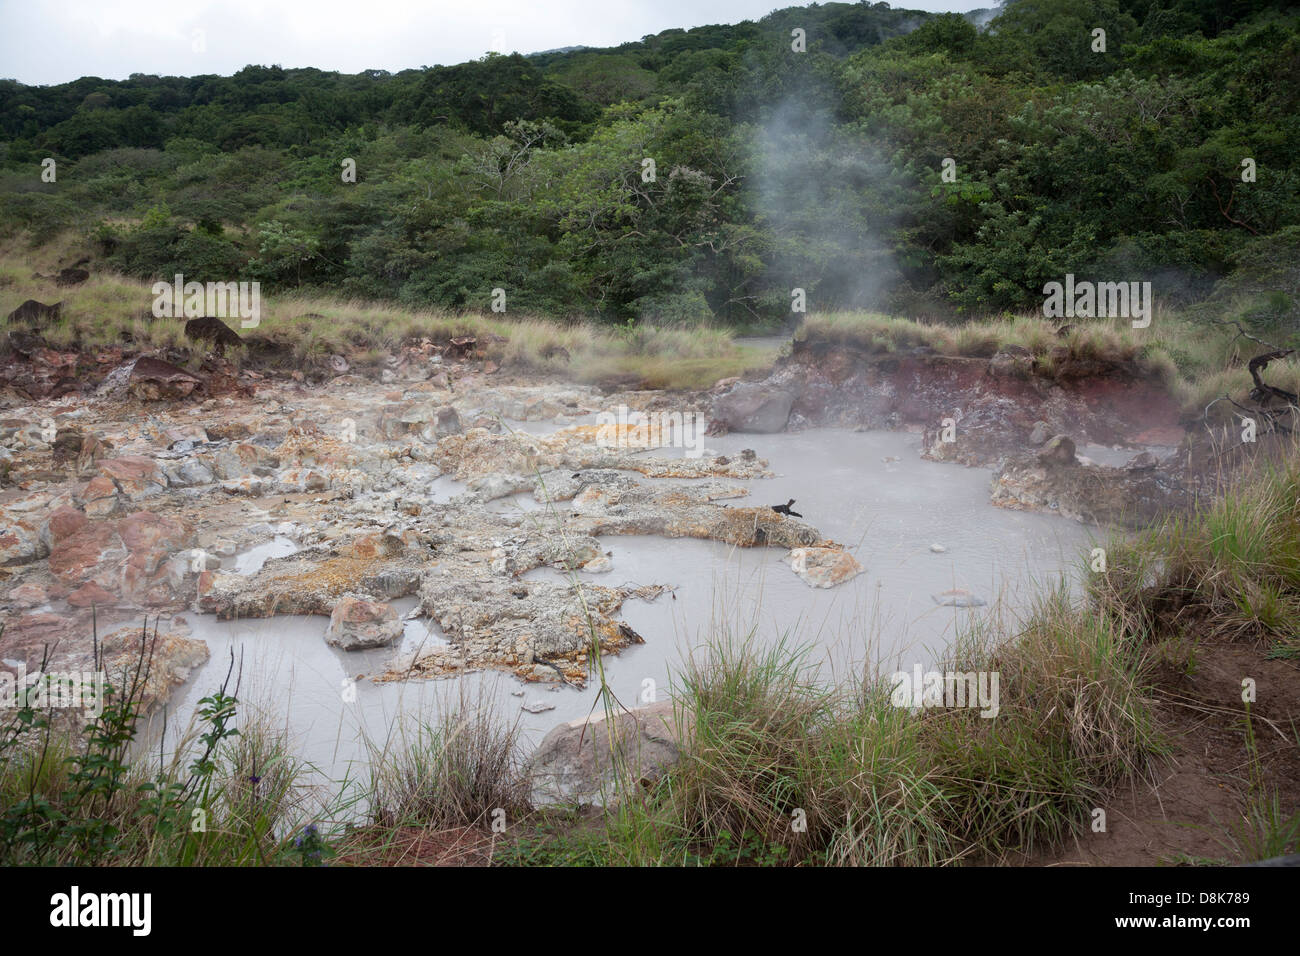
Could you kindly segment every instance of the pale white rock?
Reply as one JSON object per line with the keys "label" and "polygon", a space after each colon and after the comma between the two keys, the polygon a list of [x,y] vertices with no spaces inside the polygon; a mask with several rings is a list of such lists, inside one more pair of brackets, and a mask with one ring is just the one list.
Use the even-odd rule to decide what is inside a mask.
{"label": "pale white rock", "polygon": [[793,548],[788,555],[792,570],[803,580],[812,587],[823,588],[833,587],[860,574],[864,570],[852,555],[836,549],[819,547]]}

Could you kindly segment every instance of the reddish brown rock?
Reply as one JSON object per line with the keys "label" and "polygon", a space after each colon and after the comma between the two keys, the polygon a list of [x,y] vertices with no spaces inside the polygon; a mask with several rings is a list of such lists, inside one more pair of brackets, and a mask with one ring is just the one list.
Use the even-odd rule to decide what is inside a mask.
{"label": "reddish brown rock", "polygon": [[104,565],[119,563],[127,557],[127,551],[112,521],[90,522],[52,547],[49,560],[49,571],[59,580],[68,585],[83,583],[102,570]]}
{"label": "reddish brown rock", "polygon": [[34,582],[26,582],[11,589],[8,594],[8,600],[21,607],[32,607],[44,604],[49,600],[49,591],[41,585]]}
{"label": "reddish brown rock", "polygon": [[114,595],[96,583],[91,581],[74,590],[67,599],[72,606],[80,608],[95,606],[101,606],[116,603],[117,599]]}
{"label": "reddish brown rock", "polygon": [[352,595],[347,595],[340,600],[333,610],[326,636],[328,643],[346,650],[351,650],[387,646],[403,634],[403,625],[396,612],[390,605],[371,601]]}
{"label": "reddish brown rock", "polygon": [[81,491],[79,497],[84,506],[86,515],[93,518],[106,517],[118,511],[121,506],[116,485],[110,477],[101,474],[91,479]]}
{"label": "reddish brown rock", "polygon": [[[78,586],[91,582],[111,595],[116,594],[128,599],[147,599],[146,603],[164,603],[171,598],[174,583],[163,564],[170,555],[186,547],[189,531],[176,521],[148,512],[137,512],[118,521],[89,521],[53,544],[50,555],[49,567],[52,574],[64,584]],[[87,597],[99,592],[87,592]]]}
{"label": "reddish brown rock", "polygon": [[[162,582],[155,580],[155,576],[168,556],[187,546],[187,531],[177,522],[149,512],[137,512],[118,522],[118,532],[129,553],[122,571],[123,591],[129,595],[142,595]],[[156,594],[149,603],[158,603]]]}
{"label": "reddish brown rock", "polygon": [[399,555],[411,544],[415,543],[414,535],[408,531],[405,535],[373,532],[361,535],[346,548],[346,552],[354,557],[368,559],[394,557]]}
{"label": "reddish brown rock", "polygon": [[202,379],[176,366],[158,359],[145,356],[135,360],[128,379],[127,390],[130,395],[143,401],[176,400],[186,398],[203,385]]}
{"label": "reddish brown rock", "polygon": [[48,528],[51,544],[55,544],[71,536],[86,526],[89,520],[83,512],[70,506],[66,506],[57,509],[51,514],[48,520]]}
{"label": "reddish brown rock", "polygon": [[161,469],[153,459],[141,456],[122,456],[100,461],[99,466],[102,475],[109,477],[123,496],[132,501],[139,500],[162,492],[166,487],[166,479]]}

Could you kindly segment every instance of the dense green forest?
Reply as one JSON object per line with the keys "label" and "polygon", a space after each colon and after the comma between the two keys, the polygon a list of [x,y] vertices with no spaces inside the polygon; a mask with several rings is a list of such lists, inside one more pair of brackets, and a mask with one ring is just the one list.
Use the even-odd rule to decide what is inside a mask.
{"label": "dense green forest", "polygon": [[[457,65],[350,74],[251,65],[232,76],[92,78],[44,88],[0,80],[0,234],[40,244],[71,230],[93,241],[105,265],[135,276],[260,280],[272,290],[319,290],[422,307],[486,310],[496,287],[507,289],[509,310],[612,321],[774,323],[789,315],[792,288],[805,288],[810,309],[874,306],[920,316],[1022,309],[1040,306],[1043,283],[1063,276],[1152,280],[1159,298],[1178,307],[1230,290],[1262,293],[1248,305],[1253,319],[1300,322],[1300,16],[1282,1],[1019,0],[997,10],[941,16],[860,2],[791,7],[754,22],[665,31],[615,48],[489,57]],[[46,158],[55,160],[55,182],[41,178]]]}

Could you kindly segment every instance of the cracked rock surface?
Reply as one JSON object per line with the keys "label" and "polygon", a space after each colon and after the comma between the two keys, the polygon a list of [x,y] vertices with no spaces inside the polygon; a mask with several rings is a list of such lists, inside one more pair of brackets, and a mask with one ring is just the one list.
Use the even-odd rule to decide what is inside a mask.
{"label": "cracked rock surface", "polygon": [[[645,639],[617,618],[627,599],[653,600],[674,584],[668,580],[593,584],[587,576],[617,570],[601,543],[610,534],[709,539],[740,547],[804,548],[799,574],[818,588],[842,581],[856,562],[804,521],[743,504],[750,482],[772,476],[767,463],[749,451],[728,457],[667,447],[673,436],[652,428],[590,424],[597,414],[619,407],[654,410],[670,400],[658,392],[603,394],[590,387],[508,382],[469,363],[416,371],[403,381],[377,383],[344,373],[318,386],[244,373],[217,392],[209,379],[134,360],[109,373],[100,392],[28,401],[9,394],[0,421],[5,468],[0,497],[0,667],[31,666],[50,645],[59,664],[82,667],[93,657],[92,613],[101,637],[161,620],[149,700],[163,702],[207,650],[170,618],[192,609],[227,619],[292,614],[321,615],[321,637],[341,648],[394,647],[382,680],[428,678],[488,667],[512,672],[525,680],[584,682],[591,654],[614,652]],[[437,623],[448,643],[400,651],[403,621],[388,603],[415,597],[418,616]],[[560,571],[559,581],[523,577],[537,567]]]}

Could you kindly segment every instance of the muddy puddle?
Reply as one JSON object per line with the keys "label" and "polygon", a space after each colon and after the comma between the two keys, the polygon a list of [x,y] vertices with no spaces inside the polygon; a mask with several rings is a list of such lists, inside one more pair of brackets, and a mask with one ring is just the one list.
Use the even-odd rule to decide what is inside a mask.
{"label": "muddy puddle", "polygon": [[[749,448],[770,461],[775,478],[745,482],[751,494],[734,505],[771,505],[795,499],[793,510],[853,553],[865,572],[831,589],[811,588],[790,569],[785,549],[738,549],[714,541],[643,536],[605,536],[600,543],[611,554],[612,570],[599,574],[576,573],[577,584],[667,584],[674,589],[651,602],[630,600],[621,617],[646,640],[604,660],[605,679],[617,698],[629,707],[671,694],[673,674],[717,632],[814,645],[825,676],[836,679],[869,663],[884,672],[927,665],[944,654],[962,629],[996,614],[1011,620],[1027,608],[1036,592],[1077,570],[1096,530],[1050,514],[1001,510],[989,504],[989,471],[921,460],[918,434],[824,430],[768,435],[731,435],[706,439],[708,449],[728,456]],[[391,662],[447,640],[434,622],[414,614],[415,598],[392,602],[406,619],[400,647],[346,653],[325,643],[326,617],[292,616],[219,622],[211,615],[183,614],[194,636],[208,642],[212,657],[171,700],[168,716],[169,739],[189,720],[199,700],[220,684],[233,654],[240,663],[240,699],[287,726],[300,756],[332,780],[364,775],[370,747],[381,747],[411,721],[433,721],[461,697],[494,699],[501,714],[518,718],[526,740],[534,745],[557,723],[586,716],[599,706],[595,679],[585,689],[520,681],[499,671],[473,672],[448,680],[371,682]],[[253,574],[268,557],[291,553],[297,545],[286,535],[236,557],[238,571]],[[933,595],[959,588],[988,603],[982,607],[940,606]],[[526,493],[492,502],[492,510],[538,511],[539,503]],[[432,482],[430,499],[447,501],[464,492],[464,485],[445,478]],[[561,572],[540,567],[524,577],[572,580]],[[656,455],[684,454],[683,450],[658,449]]]}

